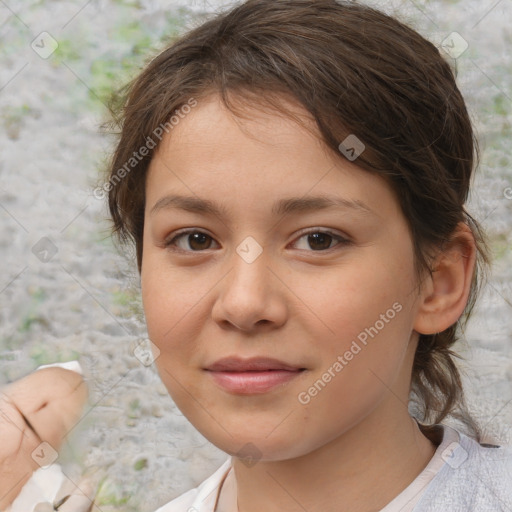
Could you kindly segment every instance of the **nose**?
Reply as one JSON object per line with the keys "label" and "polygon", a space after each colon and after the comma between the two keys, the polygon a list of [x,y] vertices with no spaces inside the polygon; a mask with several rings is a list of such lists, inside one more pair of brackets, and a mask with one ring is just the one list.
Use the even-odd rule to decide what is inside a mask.
{"label": "nose", "polygon": [[270,269],[268,259],[264,251],[256,260],[249,263],[235,252],[233,256],[231,270],[219,284],[220,291],[212,309],[212,318],[224,329],[233,328],[247,332],[276,329],[285,323],[288,314],[285,293],[286,289],[276,275],[275,270]]}

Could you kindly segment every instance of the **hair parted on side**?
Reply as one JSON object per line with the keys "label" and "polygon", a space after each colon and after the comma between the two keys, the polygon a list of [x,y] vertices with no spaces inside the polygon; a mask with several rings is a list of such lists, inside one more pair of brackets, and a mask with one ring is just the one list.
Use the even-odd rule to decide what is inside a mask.
{"label": "hair parted on side", "polygon": [[354,162],[364,170],[384,177],[392,187],[409,226],[414,245],[416,267],[420,278],[430,271],[434,252],[450,240],[460,222],[468,223],[476,240],[477,260],[470,297],[463,319],[443,332],[433,335],[421,335],[413,366],[411,398],[419,407],[424,430],[451,415],[464,422],[477,438],[481,435],[466,409],[460,374],[454,361],[453,347],[464,319],[468,318],[475,301],[480,276],[490,262],[484,236],[478,224],[465,210],[472,175],[477,159],[477,147],[469,115],[450,66],[435,46],[402,22],[368,6],[348,1],[322,0],[249,0],[217,15],[183,35],[157,56],[128,87],[119,122],[120,138],[109,168],[109,208],[115,230],[121,240],[135,243],[139,271],[142,263],[146,173],[158,143],[120,179],[114,180],[139,148],[147,146],[148,138],[193,98],[196,102],[216,92],[233,113],[243,116],[243,104],[272,109],[295,118],[284,106],[283,97],[293,100],[311,115],[325,144],[343,158],[337,147],[350,134],[357,136],[367,148]]}

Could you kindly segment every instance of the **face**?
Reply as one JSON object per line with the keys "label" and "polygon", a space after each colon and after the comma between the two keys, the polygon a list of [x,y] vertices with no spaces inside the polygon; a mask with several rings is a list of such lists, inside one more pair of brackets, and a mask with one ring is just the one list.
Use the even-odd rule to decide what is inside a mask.
{"label": "face", "polygon": [[412,349],[411,336],[418,308],[412,242],[406,222],[389,184],[332,151],[305,128],[280,115],[251,111],[249,120],[241,120],[226,110],[216,95],[201,102],[169,132],[151,163],[146,186],[146,203],[141,284],[149,337],[161,352],[156,362],[161,378],[181,411],[204,436],[227,453],[236,454],[251,442],[264,460],[283,460],[307,454],[354,428],[371,414],[389,414],[391,388],[407,399]]}

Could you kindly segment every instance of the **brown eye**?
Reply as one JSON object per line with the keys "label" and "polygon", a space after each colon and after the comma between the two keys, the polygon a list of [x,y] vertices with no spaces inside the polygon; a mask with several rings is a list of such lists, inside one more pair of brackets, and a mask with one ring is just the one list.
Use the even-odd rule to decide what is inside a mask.
{"label": "brown eye", "polygon": [[302,235],[294,245],[301,250],[320,252],[324,252],[337,246],[345,246],[351,242],[347,239],[334,233],[327,231],[311,231]]}
{"label": "brown eye", "polygon": [[212,239],[207,235],[203,233],[194,233],[189,235],[186,239],[188,242],[190,247],[194,250],[199,250],[211,248],[210,247]]}
{"label": "brown eye", "polygon": [[332,236],[328,234],[319,232],[319,233],[308,234],[308,243],[310,247],[314,250],[322,250],[329,249],[333,240]]}
{"label": "brown eye", "polygon": [[199,252],[205,250],[210,249],[214,239],[205,233],[197,231],[190,231],[183,232],[174,237],[169,241],[165,243],[166,247],[174,250],[176,249],[185,252]]}

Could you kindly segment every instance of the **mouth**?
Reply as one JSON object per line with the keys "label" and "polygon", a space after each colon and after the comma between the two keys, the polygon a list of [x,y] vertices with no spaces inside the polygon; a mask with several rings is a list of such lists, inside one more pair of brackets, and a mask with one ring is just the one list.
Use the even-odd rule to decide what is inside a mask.
{"label": "mouth", "polygon": [[236,394],[259,394],[266,393],[293,380],[304,372],[307,368],[291,365],[275,359],[267,358],[259,358],[243,359],[232,357],[221,359],[204,369],[211,375],[214,382],[224,390]]}

